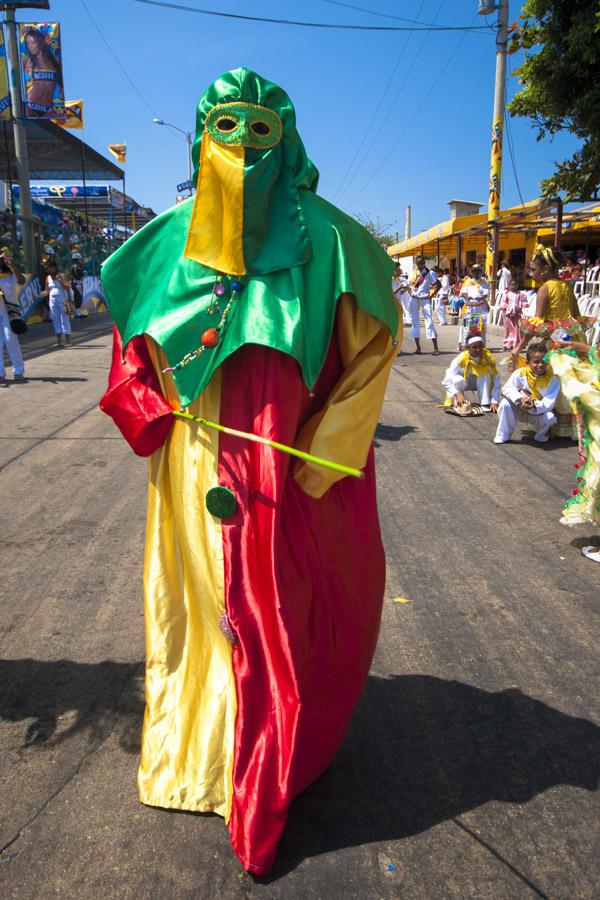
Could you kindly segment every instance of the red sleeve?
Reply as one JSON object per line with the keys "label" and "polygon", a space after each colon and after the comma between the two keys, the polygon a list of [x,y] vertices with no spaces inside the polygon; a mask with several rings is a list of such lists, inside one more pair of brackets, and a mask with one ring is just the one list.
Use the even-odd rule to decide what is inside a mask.
{"label": "red sleeve", "polygon": [[158,378],[153,366],[144,336],[134,337],[128,346],[123,360],[121,339],[115,327],[113,337],[113,353],[108,388],[100,402],[100,409],[112,418],[136,454],[142,456],[149,456],[163,445],[173,423],[172,408],[162,394]]}

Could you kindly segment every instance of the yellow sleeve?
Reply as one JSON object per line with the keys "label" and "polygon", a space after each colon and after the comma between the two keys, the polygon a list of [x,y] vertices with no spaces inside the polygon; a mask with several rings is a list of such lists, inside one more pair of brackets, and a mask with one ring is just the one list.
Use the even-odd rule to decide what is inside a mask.
{"label": "yellow sleeve", "polygon": [[[339,299],[337,321],[338,340],[344,370],[321,410],[306,422],[296,441],[297,447],[314,455],[360,469],[365,465],[379,417],[393,360],[399,351],[387,326],[358,307],[352,294],[344,294]],[[296,465],[294,477],[299,486],[310,496],[318,499],[337,481],[347,476],[312,463],[301,462]],[[399,330],[399,344],[402,336],[402,321],[400,317]]]}

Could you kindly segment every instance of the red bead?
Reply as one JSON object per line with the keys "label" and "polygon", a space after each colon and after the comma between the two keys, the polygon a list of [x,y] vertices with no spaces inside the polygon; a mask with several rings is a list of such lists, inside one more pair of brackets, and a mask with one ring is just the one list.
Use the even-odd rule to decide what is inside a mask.
{"label": "red bead", "polygon": [[218,344],[219,340],[219,334],[216,328],[210,328],[203,333],[201,337],[201,341],[204,347],[209,348],[214,348]]}

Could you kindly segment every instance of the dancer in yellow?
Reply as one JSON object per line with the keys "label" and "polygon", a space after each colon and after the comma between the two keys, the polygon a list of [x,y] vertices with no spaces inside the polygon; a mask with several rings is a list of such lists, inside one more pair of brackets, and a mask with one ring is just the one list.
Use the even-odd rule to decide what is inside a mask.
{"label": "dancer in yellow", "polygon": [[[564,334],[577,341],[583,341],[585,337],[576,300],[572,286],[558,278],[558,270],[562,262],[562,256],[557,248],[543,246],[539,244],[529,265],[530,275],[538,286],[536,303],[535,316],[521,321],[522,338],[508,357],[511,369],[518,365],[519,354],[532,339],[547,342],[548,347],[551,336],[558,328]],[[570,402],[561,391],[555,409],[557,423],[553,428],[553,437],[569,437],[573,440],[577,440],[577,420]]]}
{"label": "dancer in yellow", "polygon": [[[577,486],[573,491],[573,495],[564,507],[561,521],[566,525],[593,523],[600,527],[600,349],[598,345],[591,347],[585,342],[573,341],[559,341],[559,348],[550,354],[552,369],[560,379],[562,392],[577,408],[581,415],[580,426],[580,461],[577,478]],[[600,563],[598,548],[584,548],[585,555]]]}

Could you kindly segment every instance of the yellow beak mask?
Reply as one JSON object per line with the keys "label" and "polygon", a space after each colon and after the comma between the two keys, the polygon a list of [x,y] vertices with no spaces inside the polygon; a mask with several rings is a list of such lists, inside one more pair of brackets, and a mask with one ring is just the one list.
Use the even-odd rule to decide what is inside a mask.
{"label": "yellow beak mask", "polygon": [[[241,99],[214,104],[207,110],[199,106],[199,123],[202,127],[194,148],[199,155],[197,190],[184,252],[185,256],[217,271],[234,275],[262,274],[300,264],[311,258],[312,251],[298,196],[298,183],[294,176],[294,168],[286,157],[289,153],[286,140],[285,107],[278,111],[268,106]],[[293,132],[290,136],[293,152],[297,155],[299,139],[293,122]]]}

